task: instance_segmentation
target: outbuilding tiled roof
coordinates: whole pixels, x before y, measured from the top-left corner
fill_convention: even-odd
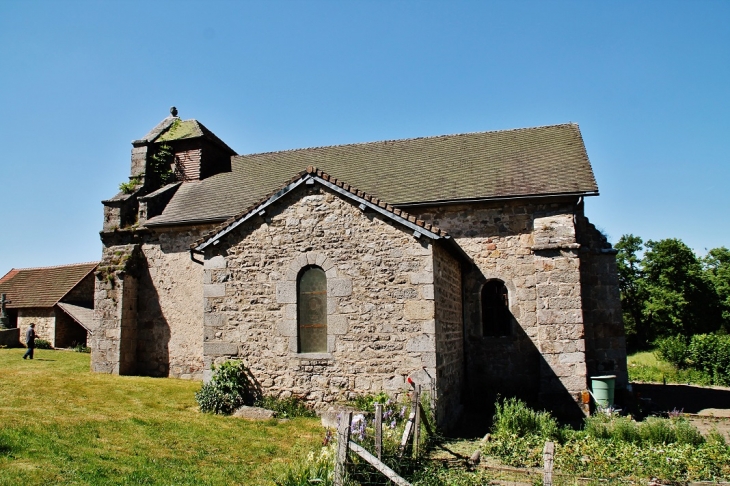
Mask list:
[[[293,177],[273,191],[238,214],[232,217],[206,234],[190,246],[195,249],[202,245],[208,240],[221,234],[233,225],[253,212],[258,211],[260,207],[272,199],[283,196],[291,185],[308,175],[316,177],[335,186],[351,197],[355,197],[366,204],[369,203],[383,210],[383,214],[408,222],[417,227],[427,231],[438,237],[449,237],[446,232],[407,213],[379,199],[361,191],[354,187],[314,167],[310,166]]]
[[[53,307],[85,277],[97,268],[98,262],[84,263],[49,267],[13,269],[0,280],[0,294],[5,293],[9,301],[8,308],[44,308]]]
[[[597,195],[598,189],[578,126],[574,123],[550,126],[501,131],[473,133],[302,149],[232,157],[232,172],[219,174],[203,180],[183,183],[162,214],[146,222],[147,226],[226,220],[273,191],[302,167],[313,166],[347,181],[365,192],[396,206],[417,204],[519,197],[565,195]]]
[[[94,328],[94,309],[66,303],[60,302],[59,301],[58,306],[87,331],[93,332]]]

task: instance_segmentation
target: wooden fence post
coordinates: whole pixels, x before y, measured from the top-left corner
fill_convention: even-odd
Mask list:
[[[421,418],[420,407],[420,403],[421,385],[417,385],[413,393],[413,399],[412,410],[415,415],[414,425],[413,442],[413,452],[415,457],[419,456],[420,427]]]
[[[337,454],[334,475],[334,486],[343,486],[345,477],[347,456],[351,421],[352,417],[352,412],[343,412],[339,414]]]
[[[554,457],[554,442],[549,441],[545,443],[543,452],[544,468],[543,482],[543,486],[552,486],[552,477]]]
[[[380,403],[375,403],[375,443],[377,458],[382,461],[382,423],[383,405]]]

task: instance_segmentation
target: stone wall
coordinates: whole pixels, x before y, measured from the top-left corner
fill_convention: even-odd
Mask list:
[[[92,351],[91,366],[92,371],[119,374],[133,374],[135,370],[136,351],[137,283],[137,271],[139,267],[139,246],[135,244],[107,246],[102,251],[102,259],[95,275],[94,312],[94,331],[90,337]]]
[[[433,246],[434,256],[433,261],[435,317],[436,358],[436,374],[437,392],[436,411],[437,421],[442,422],[449,428],[450,422],[457,419],[462,405],[462,391],[464,383],[464,346],[462,296],[462,275],[460,263],[449,251],[439,244]],[[423,297],[429,299],[430,294]]]
[[[137,373],[152,376],[169,376],[187,379],[202,379],[203,365],[203,265],[191,259],[189,246],[206,231],[210,230],[212,226],[196,226],[176,229],[167,228],[162,232],[150,234],[143,241],[140,247],[144,261],[140,274],[138,301],[139,311],[137,340]]]
[[[144,231],[117,232],[106,236],[103,258],[96,276],[95,321],[100,330],[92,336],[92,370],[113,373],[170,376],[186,379],[202,379],[203,365],[203,308],[202,261],[193,261],[188,246],[213,226],[205,225],[163,230],[159,233]]]
[[[20,341],[26,345],[25,334],[30,324],[35,322],[35,332],[38,339],[46,340],[55,346],[55,312],[53,308],[18,308],[17,326],[20,330]]]
[[[420,218],[447,231],[473,260],[475,265],[464,274],[464,324],[466,336],[466,380],[465,399],[477,407],[493,401],[497,393],[516,395],[534,403],[539,402],[557,409],[565,408],[568,414],[575,414],[579,392],[586,388],[585,348],[582,324],[579,266],[573,221],[574,200],[568,199],[559,202],[515,201],[414,208],[408,210],[418,213]],[[509,292],[509,309],[513,318],[510,335],[499,337],[482,336],[481,289],[486,282],[493,279],[503,281]]]
[[[357,207],[317,186],[307,189],[304,185],[267,210],[263,218],[242,224],[217,245],[208,248],[204,278],[205,314],[205,368],[233,357],[245,359],[258,383],[268,393],[283,396],[300,396],[320,408],[333,401],[384,390],[397,395],[407,387],[406,378],[410,375],[422,380],[424,367],[433,375],[436,367],[433,262],[432,246],[426,237],[416,238],[377,215],[360,211]],[[296,287],[298,272],[309,264],[321,267],[327,274],[327,353],[298,354]],[[444,302],[453,301],[452,284],[444,283]],[[444,326],[452,325],[454,308],[444,312]]]
[[[583,215],[581,210],[578,220],[581,248],[580,252],[582,297],[586,334],[586,352],[588,376],[613,374],[617,376],[616,384],[617,388],[625,388],[628,382],[625,336],[621,308],[619,284],[615,256],[616,252],[604,236]]]

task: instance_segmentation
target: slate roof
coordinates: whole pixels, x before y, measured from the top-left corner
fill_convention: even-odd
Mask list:
[[[348,182],[365,192],[396,206],[415,204],[539,196],[572,195],[598,195],[598,189],[579,129],[575,123],[542,127],[321,147],[238,156],[232,157],[232,170],[203,180],[183,183],[162,214],[148,220],[146,226],[223,221],[239,213],[279,187],[281,183],[303,167],[315,166]]]
[[[97,268],[98,262],[84,263],[49,267],[13,269],[0,280],[0,294],[5,293],[10,302],[6,308],[44,308],[53,307],[85,277]]]
[[[191,249],[198,249],[212,238],[218,237],[250,214],[258,211],[268,204],[278,199],[289,192],[293,184],[309,176],[313,176],[340,188],[346,195],[362,201],[366,204],[370,203],[380,209],[382,213],[389,216],[397,221],[406,221],[417,227],[431,233],[433,238],[449,238],[448,234],[437,227],[423,221],[408,213],[362,191],[314,167],[310,166],[293,177],[270,193],[266,195],[246,209],[204,235],[191,245]]]

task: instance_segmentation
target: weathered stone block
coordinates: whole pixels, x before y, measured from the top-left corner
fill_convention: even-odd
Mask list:
[[[582,352],[574,352],[570,353],[563,353],[559,355],[560,357],[559,359],[561,363],[581,363],[585,362],[585,354]]]
[[[203,344],[204,354],[210,356],[233,356],[238,354],[238,345],[234,343],[218,342],[207,342]]]
[[[277,322],[277,331],[280,335],[289,337],[293,336],[296,337],[298,331],[297,320],[292,320],[286,319]]]
[[[225,284],[203,284],[203,297],[224,297],[226,294],[226,289]]]
[[[434,336],[430,335],[419,335],[408,340],[406,344],[406,350],[410,352],[435,352],[436,349],[435,344],[435,340]]]
[[[205,313],[203,318],[205,327],[217,328],[223,326],[227,323],[228,319],[226,315],[221,313]]]
[[[347,334],[349,327],[348,320],[347,316],[335,314],[336,315],[329,316],[327,326],[328,324],[328,334],[341,335]]]
[[[286,281],[280,282],[276,285],[276,301],[279,303],[296,304],[297,300],[297,288],[296,281],[293,282]]]
[[[433,272],[419,272],[417,273],[410,273],[409,275],[410,283],[415,285],[424,284],[434,284],[434,279]]]
[[[434,319],[422,322],[421,327],[422,333],[425,334],[435,334],[436,330],[436,322]]]
[[[352,280],[344,278],[337,278],[335,279],[328,279],[327,284],[327,288],[328,296],[337,297],[343,297],[348,296],[352,294]]]
[[[435,307],[433,301],[406,301],[404,305],[404,318],[411,320],[430,320],[434,318],[435,314]]]
[[[405,385],[405,380],[404,376],[400,375],[394,375],[396,376],[391,376],[383,379],[383,389],[390,391],[395,391],[403,389]]]
[[[275,417],[276,413],[270,410],[258,407],[243,406],[238,409],[231,415],[238,418],[242,418],[250,420],[268,420]]]
[[[422,286],[421,287],[421,295],[423,299],[430,300],[434,300],[434,285],[424,285]]]

